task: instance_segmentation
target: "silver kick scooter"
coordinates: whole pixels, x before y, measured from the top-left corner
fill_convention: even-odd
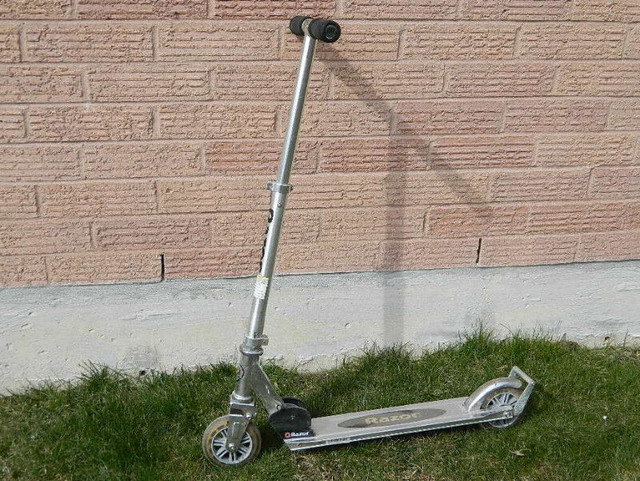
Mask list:
[[[263,334],[266,309],[287,194],[291,191],[289,179],[316,40],[331,43],[337,41],[341,32],[338,24],[332,21],[295,16],[290,23],[291,32],[304,38],[301,57],[277,179],[266,186],[272,193],[262,258],[255,286],[248,331],[240,348],[239,373],[235,388],[230,398],[229,414],[213,421],[205,430],[202,440],[202,447],[206,459],[214,464],[225,466],[236,466],[244,464],[255,458],[261,449],[261,437],[259,431],[252,422],[257,410],[253,395],[258,398],[268,413],[270,425],[282,436],[287,447],[293,451],[458,426],[483,423],[496,428],[505,428],[514,424],[522,414],[535,382],[515,365],[508,376],[491,380],[481,386],[469,396],[354,413],[312,418],[301,400],[279,396],[258,361],[269,339]]]

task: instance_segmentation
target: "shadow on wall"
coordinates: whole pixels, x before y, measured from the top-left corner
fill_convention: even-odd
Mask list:
[[[413,269],[409,264],[413,258],[410,243],[395,231],[394,224],[397,220],[406,218],[409,182],[405,172],[391,170],[384,178],[384,190],[386,195],[385,222],[386,227],[382,244],[381,264],[383,283],[383,337],[384,347],[411,341],[404,336],[405,301],[404,296],[406,280],[401,276],[397,276],[394,271]],[[326,46],[332,50],[332,62],[325,63],[330,71],[340,78],[351,80],[344,85],[354,84],[353,79],[358,79],[355,83],[357,91],[368,107],[384,117],[387,112],[391,112],[390,139],[393,139],[394,129],[403,119],[399,118],[394,102],[384,98],[367,78],[363,77],[359,70],[337,52],[330,44]],[[387,156],[394,159],[399,167],[410,163],[407,159],[409,153],[417,151],[423,154],[425,159],[425,169],[437,174],[442,171],[430,170],[429,159],[430,142],[421,133],[410,127],[410,122],[403,125],[403,134],[411,138],[411,142],[389,142]],[[471,201],[480,197],[471,184],[455,170],[448,170],[445,175],[439,175],[458,199]],[[492,212],[488,206],[481,206],[475,213],[487,219],[491,218]],[[478,239],[478,253],[480,248],[481,239]]]

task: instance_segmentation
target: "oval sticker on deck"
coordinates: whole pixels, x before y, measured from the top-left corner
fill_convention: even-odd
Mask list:
[[[372,414],[349,419],[338,424],[339,427],[348,428],[381,427],[402,424],[406,424],[437,417],[447,412],[441,409],[403,409],[376,414]]]

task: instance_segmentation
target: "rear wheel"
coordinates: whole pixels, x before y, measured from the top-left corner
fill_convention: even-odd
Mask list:
[[[213,421],[206,429],[202,438],[202,447],[205,458],[211,463],[220,466],[239,466],[247,463],[254,459],[260,451],[261,447],[261,436],[257,427],[251,423],[248,425],[237,450],[234,453],[226,449],[229,416],[222,416]]]
[[[482,404],[482,409],[495,409],[506,406],[514,407],[522,393],[522,391],[514,388],[503,388],[488,394]],[[515,424],[519,420],[520,416],[519,415],[511,418],[492,421],[482,424],[486,427],[489,427],[497,429],[505,429]]]

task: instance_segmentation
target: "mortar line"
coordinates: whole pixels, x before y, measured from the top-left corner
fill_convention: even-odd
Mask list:
[[[573,102],[577,101],[600,102],[626,100],[640,100],[640,95],[621,96],[617,95],[562,95],[558,96],[550,95],[506,96],[495,96],[491,97],[479,95],[478,96],[460,97],[393,97],[382,99],[364,97],[356,99],[351,98],[331,99],[328,103],[340,105],[357,105],[362,106],[373,103],[381,105],[396,101],[412,103],[441,103],[454,104],[474,102],[488,102],[497,103],[507,101],[535,101],[548,100],[560,102]],[[283,98],[277,100],[237,99],[213,99],[209,100],[178,98],[166,100],[157,99],[147,100],[113,100],[98,102],[94,102],[96,107],[124,107],[158,105],[168,106],[177,105],[183,106],[256,107],[266,107],[278,105],[284,105],[289,106],[288,99]],[[0,107],[32,106],[45,108],[54,107],[81,107],[86,102],[82,101],[68,102],[61,101],[53,102],[0,102]],[[309,99],[307,104],[323,104],[324,100]]]
[[[85,162],[86,162],[84,148],[85,150],[85,145],[81,144],[77,150],[76,157],[76,165],[78,168],[81,180],[88,180],[87,177]]]
[[[42,208],[41,189],[41,185],[35,183],[34,188],[35,197],[36,209],[36,213],[37,217],[42,217]]]
[[[516,28],[514,36],[514,43],[513,48],[512,55],[514,59],[519,58],[519,56],[521,48],[521,34],[522,26],[521,24]]]
[[[206,175],[207,171],[206,158],[206,145],[203,143],[200,147],[199,152],[200,164],[202,175]]]
[[[399,33],[398,38],[398,44],[396,52],[396,60],[400,60],[403,57],[404,53],[404,45],[406,42],[406,29],[402,29]]]
[[[152,137],[154,140],[161,137],[160,125],[159,108],[158,106],[153,106],[151,110],[151,117]]]
[[[30,133],[30,124],[29,126],[30,121],[29,117],[28,108],[24,108],[21,112],[22,113],[23,127],[23,132],[25,143],[28,143],[28,141]]]
[[[153,184],[153,188],[155,203],[155,210],[152,214],[156,215],[160,213],[159,198],[158,185],[158,181],[154,179]]]
[[[552,79],[551,88],[550,93],[549,91],[550,96],[562,96],[562,94],[558,92],[558,85],[560,74],[560,70],[564,67],[562,64],[554,63],[553,65],[554,69]]]
[[[95,229],[96,231],[95,221],[91,220],[89,224],[89,228],[90,244],[92,250],[97,251],[98,249],[96,234]]]
[[[151,29],[152,35],[152,58],[155,62],[156,61],[158,60],[159,52],[159,38],[158,27],[157,25],[153,25]]]
[[[90,91],[89,76],[86,70],[81,73],[81,83],[82,95],[82,99],[86,101],[90,101],[91,100]]]
[[[27,44],[26,39],[25,24],[23,23],[20,27],[18,32],[19,36],[18,37],[20,56],[20,63],[27,61]]]
[[[46,280],[47,284],[51,284],[51,275],[50,268],[47,255],[42,256],[45,268],[45,272]]]
[[[629,48],[629,44],[630,40],[629,39],[631,35],[631,31],[633,30],[634,26],[629,24],[625,30],[625,37],[622,46],[622,59],[620,60],[630,60],[626,58],[626,55]]]

